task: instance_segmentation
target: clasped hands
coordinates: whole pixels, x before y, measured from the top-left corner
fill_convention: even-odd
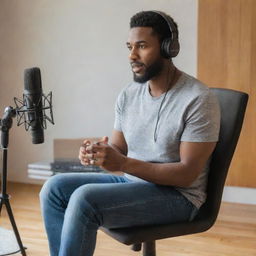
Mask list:
[[[82,165],[95,165],[100,167],[109,171],[123,171],[123,167],[126,157],[118,151],[108,144],[108,138],[109,137],[105,136],[101,140],[95,143],[93,143],[89,140],[85,140],[80,148],[78,157]]]

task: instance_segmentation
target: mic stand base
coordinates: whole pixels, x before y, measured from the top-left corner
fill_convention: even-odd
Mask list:
[[[1,215],[1,210],[4,203],[9,217],[9,219],[11,223],[15,236],[21,252],[22,256],[26,256],[25,248],[26,249],[28,248],[24,247],[23,246],[23,245],[17,228],[14,217],[12,211],[11,206],[9,200],[9,195],[4,195],[0,194],[0,213]],[[17,251],[16,251],[12,253],[8,253],[8,255],[11,254],[17,253]]]

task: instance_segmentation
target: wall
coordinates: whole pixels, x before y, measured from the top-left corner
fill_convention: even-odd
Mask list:
[[[52,91],[55,122],[55,126],[49,125],[45,135],[45,143],[40,145],[32,145],[30,135],[21,127],[16,127],[16,120],[10,132],[9,157],[9,180],[21,182],[37,182],[27,178],[27,164],[33,162],[52,158],[53,138],[71,138],[110,135],[113,126],[114,114],[113,110],[115,99],[122,87],[128,84],[132,77],[127,57],[128,53],[125,44],[129,27],[129,18],[138,11],[155,9],[163,10],[172,15],[177,22],[180,30],[181,51],[175,62],[177,66],[192,75],[196,75],[197,49],[197,0],[133,0],[129,1],[125,0],[92,1],[86,0],[52,0],[0,0],[0,36],[1,40],[0,49],[0,108],[3,113],[5,106],[14,105],[13,97],[22,97],[24,69],[36,66],[41,68],[43,88],[45,93]]]
[[[252,0],[229,0],[225,1],[219,0],[200,0],[199,3],[198,61],[198,78],[211,86],[229,88],[246,92],[250,94],[243,127],[239,141],[229,172],[226,184],[232,186],[256,188],[256,175],[255,171],[256,167],[255,157],[256,151],[256,117],[255,113],[256,105],[255,85],[256,75],[256,32],[255,28],[256,24],[256,1]]]

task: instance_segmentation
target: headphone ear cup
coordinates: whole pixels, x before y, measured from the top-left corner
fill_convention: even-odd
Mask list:
[[[167,38],[163,40],[161,46],[161,55],[165,58],[169,59],[171,57],[170,54],[171,38]]]
[[[169,59],[177,56],[180,50],[180,45],[178,40],[175,40],[172,42],[171,38],[167,38],[163,40],[161,47],[161,54],[164,58]]]
[[[180,45],[178,40],[174,40],[171,44],[169,50],[170,48],[170,56],[172,57],[176,57],[178,54],[180,50]]]
[[[178,40],[171,41],[173,40],[170,38],[166,38],[168,39],[164,39],[161,46],[161,55],[165,58],[170,59],[168,58],[176,57],[178,55],[180,48],[180,46]]]

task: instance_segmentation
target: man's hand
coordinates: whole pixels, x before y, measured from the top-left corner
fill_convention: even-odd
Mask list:
[[[84,143],[79,152],[79,158],[81,162],[81,164],[85,165],[89,165],[89,164],[98,166],[109,171],[122,171],[124,162],[125,162],[126,157],[118,151],[108,144],[108,137],[104,136],[102,140],[94,144],[87,140]]]
[[[90,165],[90,161],[91,161],[87,156],[87,155],[93,153],[88,150],[87,151],[88,146],[89,146],[93,143],[89,140],[85,140],[82,145],[79,150],[79,154],[78,157],[82,165]]]

